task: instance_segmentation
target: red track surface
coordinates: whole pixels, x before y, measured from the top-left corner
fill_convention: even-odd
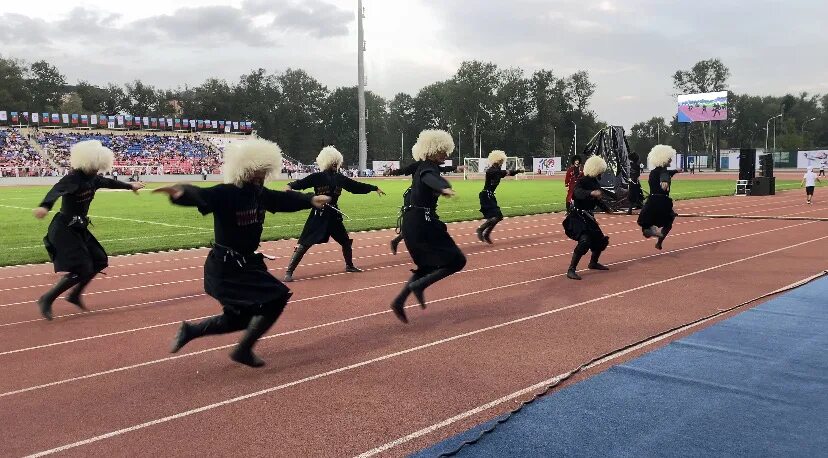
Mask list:
[[[47,265],[0,268],[0,422],[3,426],[2,457],[58,451],[71,456],[156,455],[353,456],[379,448],[384,456],[404,455],[501,413],[530,393],[480,409],[486,404],[563,373],[602,353],[782,287],[826,268],[828,223],[811,221],[680,218],[661,253],[643,238],[632,216],[598,216],[611,242],[602,259],[612,271],[584,273],[581,283],[563,278],[573,245],[560,231],[561,214],[508,218],[494,231],[495,245],[479,244],[474,235],[475,222],[451,224],[450,229],[470,260],[464,271],[428,289],[429,309],[409,308],[410,325],[399,324],[387,308],[412,266],[405,252],[392,257],[387,246],[391,230],[354,234],[357,263],[366,273],[345,275],[337,244],[314,247],[296,273],[293,300],[273,330],[256,348],[269,365],[257,370],[233,364],[226,356],[239,334],[198,339],[174,356],[166,351],[179,322],[218,313],[218,304],[203,294],[201,278],[205,249],[112,258],[108,275],[94,281],[86,298],[92,312],[82,314],[61,299],[55,305],[55,321],[40,320],[34,301],[56,278]],[[678,212],[828,217],[828,203],[806,206],[801,191],[768,197],[729,197],[678,202]],[[280,257],[269,264],[281,276],[294,242],[266,242],[265,251]],[[588,376],[606,368],[606,363],[589,371]]]

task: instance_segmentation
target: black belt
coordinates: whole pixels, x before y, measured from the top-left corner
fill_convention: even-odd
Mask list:
[[[234,261],[241,267],[248,262],[248,258],[257,255],[261,256],[260,254],[254,253],[247,254],[243,254],[229,247],[213,242],[210,247],[220,255],[222,254],[218,252],[223,252],[223,262],[227,262],[229,257],[230,261]]]
[[[58,212],[62,217],[69,220],[67,224],[68,227],[85,227],[92,224],[91,220],[88,216],[78,215],[72,215],[62,212]]]
[[[419,209],[424,211],[425,221],[431,221],[433,215],[434,218],[437,219],[436,210],[429,207],[425,207],[410,205],[403,207],[403,213],[413,210]]]

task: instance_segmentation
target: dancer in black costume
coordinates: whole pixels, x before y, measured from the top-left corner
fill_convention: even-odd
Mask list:
[[[403,212],[402,231],[408,251],[417,267],[412,276],[392,303],[391,307],[397,317],[404,323],[408,322],[405,312],[405,301],[412,292],[424,309],[426,304],[424,292],[428,286],[463,269],[466,263],[465,257],[449,234],[446,225],[440,220],[436,211],[438,198],[442,196],[450,197],[455,194],[449,182],[441,176],[439,167],[455,148],[452,138],[447,132],[440,130],[426,130],[421,132],[416,143],[412,149],[413,157],[422,162],[413,176],[409,203]]]
[[[403,204],[400,210],[400,216],[397,229],[398,234],[391,240],[390,245],[392,254],[396,255],[397,253],[399,244],[404,238],[400,225],[401,217],[405,208],[409,203],[408,197],[412,188],[409,186],[403,194]],[[414,174],[421,163],[421,161],[416,161],[400,169],[392,170],[390,173],[391,176],[409,176]],[[462,167],[454,166],[440,166],[439,168],[441,173],[453,173],[462,170]]]
[[[47,251],[54,265],[55,272],[67,272],[57,283],[37,301],[41,315],[48,320],[52,320],[52,304],[64,292],[72,288],[66,300],[83,310],[86,310],[81,298],[83,291],[96,275],[108,266],[108,258],[104,249],[87,227],[90,223],[88,211],[97,189],[103,188],[131,190],[136,192],[145,186],[139,182],[127,183],[97,175],[99,172],[109,170],[112,166],[114,153],[96,140],[76,143],[70,150],[70,159],[71,171],[54,185],[40,204],[33,212],[36,218],[41,219],[45,217],[58,199],[62,197],[61,210],[53,217],[44,241]]]
[[[631,215],[634,208],[639,209],[643,208],[643,202],[644,198],[640,181],[641,169],[640,156],[633,152],[629,154],[630,174],[630,181],[628,189],[628,198],[629,206],[627,214]]]
[[[503,215],[497,201],[495,193],[499,185],[502,178],[509,176],[514,176],[525,171],[521,170],[503,170],[502,167],[505,162],[507,157],[504,151],[494,150],[489,154],[488,159],[489,166],[486,170],[484,188],[479,194],[480,206],[480,210],[485,220],[476,231],[479,240],[491,244],[493,243],[490,237],[492,231],[497,224],[503,220]]]
[[[343,159],[342,154],[331,145],[322,149],[316,159],[321,172],[313,173],[299,180],[293,181],[287,185],[287,190],[301,190],[313,188],[315,195],[326,195],[331,197],[331,203],[326,207],[313,210],[310,214],[303,229],[285,275],[285,282],[293,282],[293,274],[306,252],[314,245],[328,242],[331,237],[341,245],[346,266],[344,271],[353,273],[362,271],[353,264],[352,241],[344,225],[342,213],[338,212],[338,200],[343,190],[356,194],[365,194],[376,191],[379,196],[385,195],[383,191],[374,185],[359,182],[347,177],[339,172]]]
[[[669,197],[672,177],[677,171],[667,169],[676,153],[672,147],[665,145],[655,145],[648,155],[648,163],[650,170],[648,182],[650,194],[640,213],[637,221],[642,230],[643,234],[646,238],[657,237],[657,242],[655,246],[658,250],[662,250],[662,244],[672,227],[676,214],[673,209],[673,200]]]
[[[224,184],[203,188],[181,184],[153,191],[169,194],[172,203],[184,206],[195,206],[202,215],[213,214],[215,242],[204,264],[204,290],[222,305],[223,313],[196,323],[183,322],[172,343],[171,352],[175,353],[191,340],[208,335],[228,333],[247,329],[230,356],[233,361],[253,367],[265,365],[252,351],[254,345],[274,324],[284,309],[292,293],[286,286],[269,273],[261,254],[256,252],[260,242],[266,212],[291,212],[315,207],[320,208],[330,201],[330,197],[270,190],[263,186],[267,178],[281,169],[281,156],[279,147],[274,143],[258,139],[231,143],[225,151]]]
[[[583,176],[578,179],[573,194],[573,204],[563,223],[564,230],[568,237],[578,242],[574,250],[570,265],[567,272],[567,278],[575,280],[582,280],[577,273],[577,266],[580,260],[588,251],[593,251],[588,265],[589,269],[598,270],[610,270],[598,262],[600,255],[608,245],[609,239],[602,231],[594,215],[596,206],[607,212],[613,212],[601,201],[602,193],[598,178],[607,168],[606,162],[598,156],[590,156],[584,164]]]

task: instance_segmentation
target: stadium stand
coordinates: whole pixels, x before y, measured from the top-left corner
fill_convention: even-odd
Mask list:
[[[0,176],[40,176],[48,174],[52,171],[43,158],[32,145],[27,137],[16,128],[10,129],[0,129]]]

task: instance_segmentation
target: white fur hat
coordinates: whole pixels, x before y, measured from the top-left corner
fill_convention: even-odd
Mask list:
[[[648,168],[652,169],[661,166],[667,166],[676,155],[676,151],[669,145],[655,145],[648,155]]]
[[[266,171],[269,179],[280,171],[282,162],[281,149],[276,143],[261,139],[251,139],[230,143],[225,149],[223,170],[224,182],[241,186],[246,182],[250,180],[253,175],[261,171]]]
[[[327,170],[332,168],[336,169],[340,168],[344,160],[342,155],[334,146],[327,146],[321,150],[316,159],[316,162],[321,170]]]
[[[415,160],[420,161],[432,159],[441,153],[449,155],[454,151],[454,143],[450,134],[442,130],[431,129],[423,130],[419,135],[416,143],[412,148],[412,156]]]
[[[506,153],[501,150],[493,150],[488,157],[488,162],[490,166],[495,163],[499,163],[503,164],[507,158]]]
[[[94,174],[111,169],[114,158],[113,152],[108,148],[104,147],[100,141],[96,140],[80,141],[70,148],[70,166],[74,169],[81,170],[89,174]]]
[[[603,158],[593,155],[588,158],[584,164],[583,170],[584,175],[591,177],[596,177],[600,175],[607,170],[607,162]]]

